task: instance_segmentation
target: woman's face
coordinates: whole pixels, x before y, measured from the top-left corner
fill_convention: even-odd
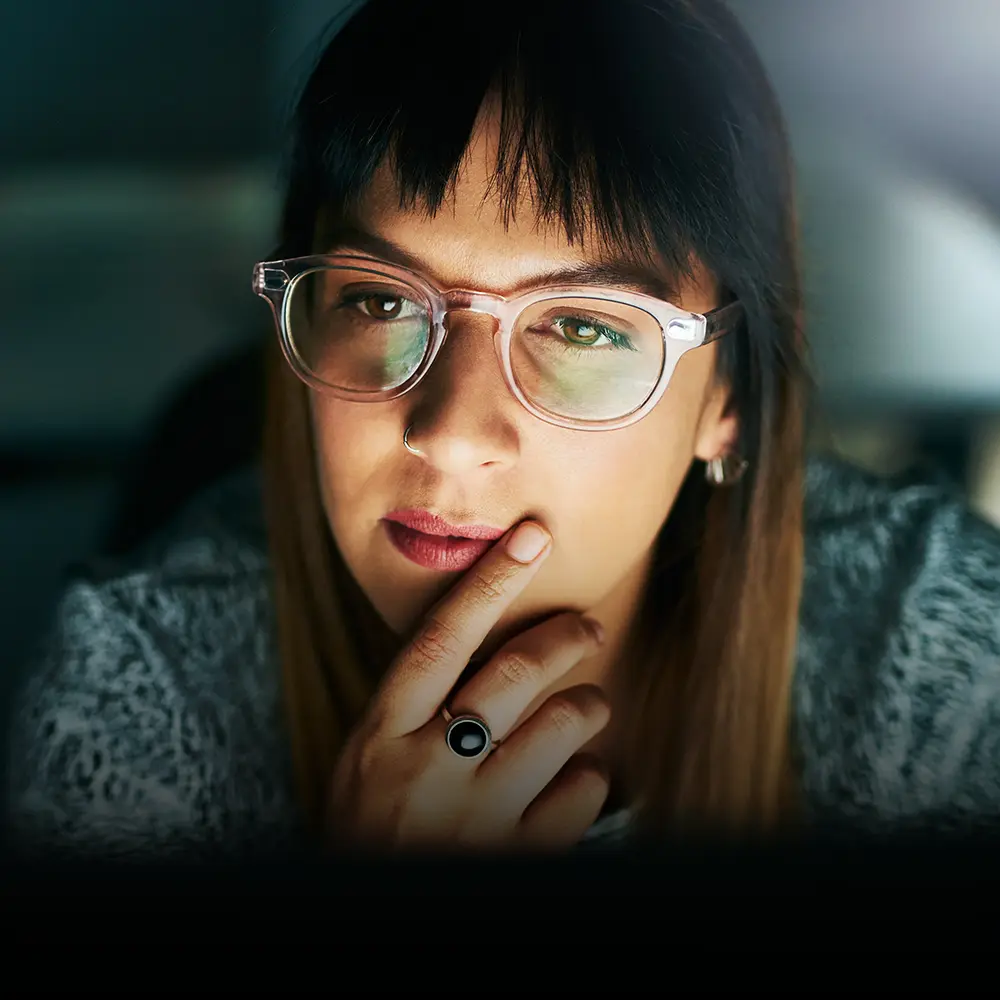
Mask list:
[[[356,403],[310,392],[322,497],[332,533],[349,569],[386,623],[396,632],[405,633],[462,574],[417,564],[400,550],[385,519],[392,512],[423,509],[453,524],[478,524],[504,529],[528,517],[539,519],[552,534],[553,550],[537,575],[491,636],[493,642],[537,617],[562,610],[588,611],[607,623],[629,612],[641,590],[655,541],[693,458],[714,458],[735,435],[734,419],[723,415],[727,394],[714,380],[715,344],[685,353],[664,396],[650,414],[628,428],[597,433],[553,427],[528,413],[508,391],[495,355],[490,320],[467,312],[452,315],[448,339],[425,379],[406,395],[385,403]],[[388,171],[378,173],[356,215],[357,228],[404,251],[417,270],[444,288],[469,288],[504,295],[530,287],[548,273],[604,257],[595,241],[570,244],[559,225],[537,224],[528,198],[507,228],[488,184],[494,146],[489,128],[475,138],[453,194],[433,217],[421,209],[403,210]],[[715,285],[703,272],[682,286],[674,304],[697,313],[717,305]],[[370,253],[361,237],[323,249]],[[421,454],[416,456],[403,447],[404,430],[412,424],[409,441]]]

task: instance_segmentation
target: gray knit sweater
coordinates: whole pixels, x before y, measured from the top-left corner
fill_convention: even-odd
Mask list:
[[[257,474],[248,470],[205,493],[132,568],[108,570],[72,584],[62,599],[44,655],[25,679],[10,722],[8,802],[10,829],[25,845],[141,858],[179,852],[275,848],[296,844],[299,830],[283,724]],[[973,516],[947,487],[921,480],[880,481],[833,459],[812,459],[806,482],[806,565],[793,702],[794,734],[807,813],[817,822],[857,831],[888,832],[902,829],[962,831],[1000,823],[1000,532]],[[628,832],[628,813],[606,817],[590,831],[593,840]]]

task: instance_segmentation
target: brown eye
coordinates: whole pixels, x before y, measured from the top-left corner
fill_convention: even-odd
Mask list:
[[[397,298],[392,298],[381,296],[370,296],[363,300],[365,311],[374,318],[387,320],[397,318],[402,308],[403,299]]]

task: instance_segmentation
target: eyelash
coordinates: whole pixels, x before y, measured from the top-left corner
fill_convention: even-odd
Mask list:
[[[627,336],[601,324],[575,317],[560,317],[560,320],[553,321],[552,325],[556,325],[560,322],[573,322],[596,331],[607,339],[616,349],[621,350],[636,351],[635,347]],[[575,344],[567,338],[566,343],[569,348],[581,353],[593,350],[592,346]]]

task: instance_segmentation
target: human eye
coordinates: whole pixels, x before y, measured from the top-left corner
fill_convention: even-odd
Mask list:
[[[366,318],[382,322],[388,322],[412,319],[423,315],[423,309],[419,304],[408,298],[399,289],[369,288],[344,289],[341,294],[338,308],[355,311]]]
[[[616,329],[609,325],[590,318],[582,317],[561,316],[550,319],[549,324],[564,340],[570,346],[581,349],[610,349],[636,351],[630,337],[625,333]]]

